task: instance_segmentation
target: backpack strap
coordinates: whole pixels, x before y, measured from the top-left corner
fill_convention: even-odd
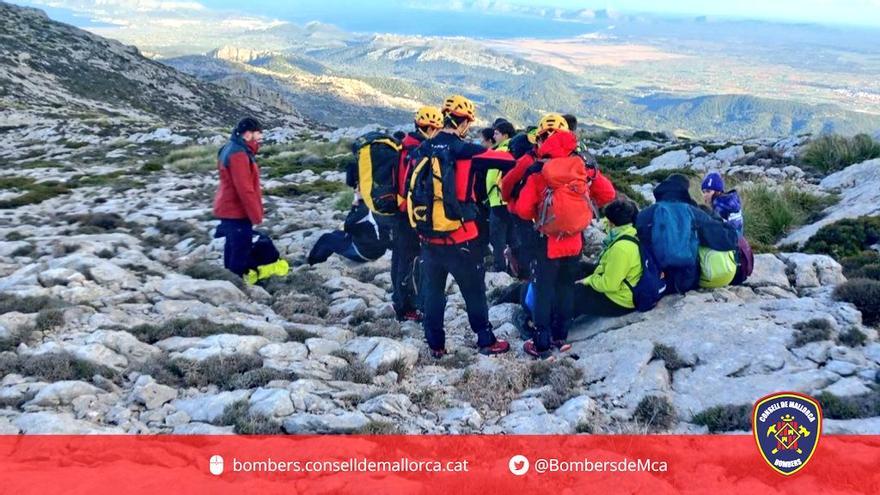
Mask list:
[[[619,241],[625,240],[634,243],[637,247],[641,247],[640,241],[636,237],[629,235],[622,235],[613,241],[608,247],[608,249]],[[629,288],[632,293],[634,289],[631,283],[624,277],[623,283]]]

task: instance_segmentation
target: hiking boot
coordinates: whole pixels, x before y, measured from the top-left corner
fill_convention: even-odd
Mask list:
[[[281,258],[275,262],[257,267],[258,275],[258,279],[261,280],[269,278],[272,276],[286,276],[289,272],[289,267],[288,263],[285,259]]]
[[[560,339],[561,340],[553,340],[551,343],[552,347],[556,348],[560,352],[565,352],[569,351],[572,347],[572,345],[568,343],[564,340]]]
[[[494,344],[479,349],[480,353],[487,356],[505,353],[510,350],[510,346],[508,342],[504,340],[497,340]]]
[[[445,348],[439,349],[435,349],[431,348],[430,351],[431,357],[435,359],[440,359],[444,357],[447,353],[447,351]]]
[[[524,342],[523,349],[525,353],[537,359],[545,360],[552,357],[552,351],[549,349],[543,351],[539,351],[536,346],[533,340],[529,340]]]
[[[255,270],[251,269],[246,272],[242,277],[246,285],[252,285],[256,284],[259,279],[259,273]]]

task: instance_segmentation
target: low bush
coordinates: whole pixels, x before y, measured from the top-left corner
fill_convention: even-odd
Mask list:
[[[801,347],[809,343],[827,340],[831,340],[832,328],[831,323],[825,319],[818,318],[803,322],[799,322],[793,325],[794,330],[795,328],[793,347]]]
[[[828,392],[822,392],[817,398],[821,405],[825,417],[831,419],[852,419],[872,417],[880,415],[880,392],[873,390],[870,392],[862,395],[841,397]]]
[[[759,246],[768,246],[774,244],[796,227],[816,220],[820,212],[837,200],[833,197],[820,197],[801,190],[792,185],[786,185],[780,190],[770,188],[764,185],[759,185],[739,190],[745,212],[745,234],[751,244]]]
[[[646,427],[647,431],[653,432],[668,431],[676,422],[676,417],[675,410],[669,399],[664,396],[646,396],[637,405],[633,415],[635,420]]]
[[[366,384],[372,383],[374,375],[373,370],[371,369],[353,353],[342,350],[337,350],[330,354],[343,359],[348,363],[344,366],[333,370],[333,379],[335,380]]]
[[[752,409],[751,405],[744,404],[742,405],[727,405],[711,407],[696,414],[692,419],[693,423],[706,426],[710,432],[746,431],[751,428],[751,421],[750,417]]]
[[[690,366],[690,365],[679,356],[676,349],[673,347],[660,344],[655,344],[653,350],[651,360],[663,360],[665,365],[666,369],[672,372]]]
[[[204,337],[219,334],[254,335],[257,331],[239,324],[223,324],[215,323],[205,318],[196,319],[175,319],[168,322],[154,325],[150,324],[140,325],[127,330],[141,341],[151,344],[174,336],[185,337]]]
[[[852,279],[836,287],[834,291],[834,297],[838,300],[851,303],[861,312],[864,324],[869,325],[874,325],[880,322],[880,281],[869,279]]]
[[[556,361],[537,361],[531,364],[529,369],[530,386],[535,387],[549,386],[550,390],[544,392],[541,396],[542,401],[547,409],[553,411],[566,401],[577,394],[583,379],[583,371],[572,364],[571,360],[566,360]]]
[[[219,425],[233,426],[235,433],[246,435],[267,435],[282,434],[282,429],[280,422],[274,419],[261,414],[251,413],[249,409],[249,402],[246,400],[241,400],[231,404],[225,408],[223,414],[215,423]]]
[[[207,262],[200,262],[186,268],[182,273],[192,278],[207,280],[215,280],[228,281],[232,283],[241,290],[244,290],[246,286],[242,277],[238,276],[221,266]]]
[[[850,138],[837,135],[829,135],[818,137],[805,145],[800,155],[801,162],[822,173],[829,173],[840,170],[850,165],[874,158],[880,157],[880,143],[867,134],[858,134]]]

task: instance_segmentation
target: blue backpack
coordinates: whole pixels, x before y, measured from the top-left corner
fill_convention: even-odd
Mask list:
[[[641,312],[645,312],[653,309],[662,297],[666,288],[666,284],[663,280],[659,266],[650,251],[644,248],[637,238],[629,235],[623,235],[614,241],[615,243],[622,240],[633,242],[638,246],[641,260],[642,270],[642,276],[634,286],[624,279],[624,282],[627,286],[632,291],[634,304],[636,309]]]
[[[661,270],[665,270],[669,268],[683,268],[696,266],[698,262],[698,253],[699,241],[694,224],[693,214],[689,205],[685,203],[675,202],[658,202],[655,207],[651,229],[651,251]]]

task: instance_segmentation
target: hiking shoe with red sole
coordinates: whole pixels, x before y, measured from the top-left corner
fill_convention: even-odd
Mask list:
[[[445,348],[441,349],[435,349],[431,348],[430,351],[431,357],[435,359],[440,359],[444,357],[447,353],[447,351]]]
[[[549,349],[542,351],[538,350],[533,340],[527,340],[523,345],[523,351],[530,356],[534,358],[544,360],[552,358],[552,351]]]
[[[510,350],[510,346],[508,342],[504,340],[496,340],[496,342],[492,345],[480,348],[479,352],[484,355],[494,355],[506,353]]]
[[[397,320],[401,322],[405,321],[422,322],[424,318],[424,316],[420,311],[416,310],[413,310],[397,314]]]
[[[564,340],[555,340],[550,344],[559,351],[557,352],[565,352],[569,351],[572,347],[572,345],[568,343]]]

